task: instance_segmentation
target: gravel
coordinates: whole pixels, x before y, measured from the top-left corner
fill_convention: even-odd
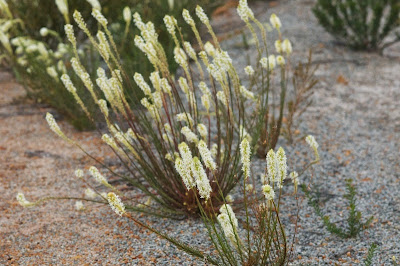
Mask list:
[[[255,12],[262,21],[267,22],[272,11],[280,17],[283,24],[282,35],[292,40],[294,51],[292,58],[306,62],[309,47],[314,51],[314,62],[321,63],[316,75],[320,81],[313,94],[313,103],[302,116],[296,143],[290,146],[283,138],[279,143],[287,151],[289,170],[299,170],[313,155],[301,136],[313,134],[320,145],[321,163],[301,177],[300,182],[317,184],[321,191],[321,199],[325,200],[322,209],[335,222],[344,226],[347,213],[345,195],[345,179],[352,178],[358,190],[357,209],[361,211],[364,219],[374,215],[372,226],[355,238],[345,240],[329,233],[304,199],[300,201],[299,225],[293,265],[352,264],[358,264],[363,261],[371,244],[375,242],[378,246],[372,265],[389,265],[393,255],[400,259],[400,159],[400,45],[392,46],[381,55],[353,51],[335,44],[334,39],[319,26],[311,11],[314,1],[306,0],[278,1],[276,6],[268,8],[268,2],[254,2]],[[61,141],[48,129],[43,116],[49,109],[27,102],[14,101],[23,95],[23,89],[14,83],[8,74],[2,72],[0,76],[2,95],[0,99],[0,155],[1,159],[0,176],[0,264],[86,264],[175,265],[203,265],[201,261],[195,260],[153,234],[114,215],[110,209],[97,204],[85,204],[87,210],[79,212],[74,209],[74,201],[49,202],[31,209],[22,209],[14,200],[17,192],[23,191],[30,200],[47,195],[64,195],[83,196],[84,185],[74,180],[73,169],[87,167],[90,162],[81,152]],[[187,243],[208,249],[208,241],[201,220],[191,218],[179,221],[142,216],[141,220],[147,222]],[[77,139],[89,150],[108,160],[112,157],[108,150],[99,146],[98,136],[89,132],[79,133],[64,121],[60,125],[67,134]],[[243,38],[239,35],[224,41],[223,47],[227,49],[240,70],[246,65],[246,54],[241,44]],[[293,213],[294,199],[288,196],[284,201],[282,216],[286,219]],[[215,20],[214,24],[226,23],[227,18],[235,20],[231,10]],[[253,164],[254,173],[262,172],[265,161],[255,158]],[[288,234],[293,233],[293,227],[287,225]],[[272,40],[276,37],[271,33],[268,38]],[[242,25],[236,21],[231,25]]]

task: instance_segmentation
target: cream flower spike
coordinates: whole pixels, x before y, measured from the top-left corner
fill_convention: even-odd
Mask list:
[[[215,170],[217,169],[217,166],[212,157],[212,153],[211,152],[207,147],[206,141],[200,140],[197,146],[199,150],[201,157],[207,168],[208,168],[214,171]]]
[[[282,25],[280,20],[278,16],[274,13],[273,13],[270,18],[270,22],[272,26],[278,30],[279,30]]]
[[[275,195],[275,193],[273,189],[270,185],[263,185],[262,188],[263,193],[265,197],[268,201],[272,201],[274,199]]]
[[[126,213],[124,204],[123,203],[119,197],[114,193],[113,192],[109,192],[107,195],[107,200],[109,204],[115,213],[120,216],[124,215]]]
[[[244,174],[244,178],[247,179],[250,175],[250,161],[251,151],[250,144],[247,138],[244,138],[241,143],[240,145],[240,149],[241,159],[243,166],[242,165],[242,170]]]
[[[35,203],[34,202],[30,202],[27,200],[26,199],[23,193],[18,193],[16,197],[18,201],[19,204],[24,207],[30,207],[35,205]]]
[[[127,5],[123,10],[123,18],[126,23],[130,23],[132,19],[132,15],[131,10]]]

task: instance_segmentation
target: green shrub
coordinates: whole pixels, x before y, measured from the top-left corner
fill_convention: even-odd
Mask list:
[[[318,0],[313,11],[320,23],[327,31],[344,43],[356,49],[375,50],[382,49],[400,40],[400,32],[396,33],[396,39],[387,43],[383,43],[385,38],[400,25],[400,2],[397,0]]]
[[[4,29],[5,37],[1,40],[20,38],[18,45],[9,44],[11,49],[5,49],[4,43],[2,46],[3,56],[13,68],[19,81],[23,84],[30,97],[40,102],[44,102],[55,108],[62,114],[78,129],[92,129],[95,123],[86,116],[74,99],[65,89],[59,79],[51,77],[43,66],[54,68],[59,76],[65,73],[70,75],[73,71],[68,61],[73,55],[72,48],[66,38],[64,30],[64,23],[73,21],[72,14],[75,9],[82,10],[82,15],[85,19],[88,29],[93,32],[99,29],[99,24],[90,14],[92,10],[88,1],[78,0],[65,1],[70,11],[63,16],[56,6],[57,1],[39,0],[23,0],[19,1],[9,1],[9,14],[5,11],[0,13],[3,18],[2,25]],[[177,65],[174,61],[173,54],[174,45],[163,23],[163,13],[169,13],[175,15],[184,8],[194,11],[196,3],[188,0],[182,1],[172,1],[173,7],[168,5],[166,1],[160,0],[149,0],[145,1],[133,0],[114,1],[106,0],[100,2],[103,12],[109,19],[109,30],[113,34],[119,56],[123,59],[119,62],[124,68],[127,75],[132,76],[136,72],[143,73],[146,79],[154,69],[145,56],[135,45],[132,37],[140,32],[132,26],[130,15],[128,20],[123,15],[123,10],[125,6],[131,11],[138,12],[153,20],[158,29],[159,40],[165,50],[171,72],[175,72]],[[84,57],[80,64],[93,76],[98,67],[105,65],[104,61],[84,34],[78,34],[76,38],[80,44],[78,48],[80,55]],[[87,108],[93,119],[97,119],[95,105],[91,100],[90,94],[82,82],[74,82],[79,95],[87,104]],[[125,88],[125,94],[130,105],[135,106],[143,94],[136,84],[130,82],[130,89]],[[212,3],[208,0],[201,1],[211,10],[217,6],[218,2]],[[184,22],[180,15],[178,21]],[[65,64],[62,68],[60,61]],[[190,39],[192,35],[185,36]],[[96,89],[97,93],[102,93]]]
[[[362,231],[368,228],[371,223],[373,219],[372,215],[367,221],[363,222],[361,221],[362,217],[361,212],[356,210],[356,198],[355,198],[357,194],[356,189],[352,183],[354,181],[351,179],[346,179],[346,187],[347,193],[344,197],[348,200],[349,204],[348,206],[349,212],[349,216],[347,220],[347,224],[348,226],[347,230],[344,229],[331,222],[329,216],[323,215],[322,211],[319,206],[318,198],[312,195],[312,191],[310,191],[305,184],[301,185],[302,190],[305,194],[309,204],[313,207],[317,215],[322,219],[323,223],[326,228],[330,233],[335,234],[342,238],[348,238],[355,237]]]

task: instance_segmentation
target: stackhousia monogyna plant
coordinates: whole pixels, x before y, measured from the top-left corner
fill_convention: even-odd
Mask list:
[[[108,69],[98,68],[96,77],[90,77],[80,60],[73,26],[69,24],[65,25],[66,34],[75,52],[75,57],[71,59],[71,65],[88,90],[104,116],[109,132],[102,135],[102,140],[113,150],[125,169],[122,173],[114,171],[102,163],[102,167],[109,169],[107,174],[93,166],[89,170],[90,174],[107,187],[115,189],[107,180],[108,175],[121,178],[155,201],[164,213],[190,213],[199,212],[198,198],[206,213],[215,212],[224,202],[223,198],[232,190],[242,177],[240,170],[240,143],[246,138],[253,148],[268,124],[270,106],[269,101],[273,78],[280,73],[280,100],[279,115],[274,137],[267,140],[276,144],[282,122],[284,102],[286,90],[286,61],[284,56],[289,56],[292,50],[290,40],[282,40],[280,32],[281,22],[274,13],[270,19],[272,27],[278,30],[280,39],[275,42],[275,47],[279,55],[269,54],[265,26],[256,19],[244,0],[239,2],[238,13],[251,32],[255,40],[259,60],[255,66],[247,66],[245,70],[251,82],[253,91],[245,87],[228,53],[221,48],[207,16],[199,5],[196,9],[196,15],[206,27],[214,43],[203,43],[195,23],[188,11],[183,9],[183,18],[191,27],[196,37],[199,52],[195,51],[191,43],[184,41],[178,25],[174,17],[166,15],[164,19],[167,28],[176,46],[174,51],[175,61],[182,69],[183,75],[176,79],[170,72],[164,50],[157,38],[157,33],[152,22],[144,23],[138,13],[133,14],[134,23],[141,32],[141,36],[135,36],[134,42],[147,56],[155,70],[149,77],[150,83],[139,73],[135,73],[133,80],[142,90],[145,96],[141,99],[133,99],[141,102],[143,108],[130,109],[124,88],[133,82],[121,66],[121,59],[112,36],[107,26],[107,20],[97,8],[92,13],[101,27],[95,37],[88,29],[82,16],[78,11],[74,11],[74,19],[78,26],[88,37],[94,47],[98,50]],[[65,74],[60,78],[67,89],[71,92],[82,109],[86,109],[85,103],[80,98],[70,77]],[[51,129],[65,140],[81,148],[79,144],[64,134],[58,126],[52,115],[48,113],[46,117]],[[261,32],[262,40],[257,39],[256,28]],[[96,85],[102,91],[101,95],[94,89]]]
[[[318,145],[313,136],[309,136],[305,139],[314,151],[315,158],[299,172],[293,171],[288,176],[287,158],[284,150],[281,146],[275,153],[272,149],[267,153],[265,171],[260,180],[255,181],[251,169],[251,148],[248,139],[244,138],[240,145],[240,155],[241,171],[243,175],[241,190],[244,201],[244,207],[240,212],[235,211],[224,196],[217,179],[216,191],[205,189],[198,195],[196,186],[192,185],[182,176],[184,182],[187,189],[192,191],[207,230],[212,250],[203,251],[198,248],[185,243],[141,221],[129,212],[130,207],[126,206],[118,195],[122,193],[112,187],[97,171],[93,170],[95,176],[101,183],[116,191],[102,194],[103,202],[107,202],[116,213],[131,220],[138,225],[144,227],[170,242],[188,254],[203,260],[208,264],[219,265],[288,265],[293,258],[294,246],[297,230],[298,211],[294,225],[295,230],[289,236],[285,228],[285,224],[282,222],[280,212],[283,207],[281,203],[284,195],[288,196],[292,193],[283,193],[283,189],[291,180],[294,186],[293,195],[296,199],[298,209],[299,205],[297,193],[299,182],[299,177],[303,175],[308,168],[319,162]],[[194,156],[192,166],[197,175],[196,181],[207,174],[201,167],[201,161]],[[45,200],[55,198],[45,198],[36,202],[28,202],[22,193],[18,193],[17,198],[21,205],[27,207],[36,205]],[[212,193],[219,193],[224,203],[217,209],[212,200],[207,200],[204,205],[202,198],[210,199]],[[94,198],[98,196],[95,192],[89,189],[86,193],[88,197]],[[81,201],[77,201],[76,208],[81,210],[83,206]],[[78,171],[76,175],[82,177],[83,173]]]

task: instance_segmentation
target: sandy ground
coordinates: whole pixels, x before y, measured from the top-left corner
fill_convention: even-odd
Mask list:
[[[394,254],[400,260],[400,195],[399,157],[400,151],[400,46],[394,46],[385,52],[385,56],[356,52],[334,45],[331,37],[318,26],[310,11],[313,1],[302,0],[298,1],[284,1],[267,11],[267,3],[255,3],[256,14],[267,22],[270,12],[276,12],[284,23],[283,34],[291,39],[294,44],[294,55],[305,59],[308,47],[314,47],[315,61],[322,63],[316,75],[321,81],[314,95],[314,103],[306,113],[300,126],[300,131],[305,134],[313,133],[320,142],[322,162],[315,174],[323,186],[334,189],[334,197],[327,202],[328,213],[334,216],[335,221],[342,220],[344,180],[349,177],[356,179],[360,194],[360,208],[366,216],[374,215],[375,219],[372,228],[353,240],[342,240],[327,233],[309,207],[303,202],[301,215],[301,227],[297,249],[297,264],[360,264],[371,242],[376,242],[380,245],[374,263],[386,265]],[[46,111],[55,112],[47,107],[31,103],[24,98],[24,91],[7,72],[0,72],[0,197],[0,265],[99,264],[170,265],[203,265],[148,232],[115,216],[109,208],[99,204],[85,204],[86,211],[75,211],[74,201],[53,201],[34,208],[25,209],[16,204],[15,195],[23,191],[29,201],[48,195],[82,196],[85,186],[72,175],[76,168],[88,168],[92,162],[78,149],[62,141],[50,131],[44,118]],[[173,221],[148,217],[140,217],[150,223],[174,234],[193,244],[200,244],[204,238],[199,220]],[[78,132],[65,122],[60,120],[60,125],[64,132],[78,141],[99,159],[110,160],[112,153],[100,142],[98,134],[91,132]],[[231,47],[230,55],[243,65],[245,61],[239,36],[228,40],[223,46]],[[216,19],[215,23],[221,25],[231,18],[234,11],[230,10]],[[288,155],[300,154],[298,149],[308,149],[301,144],[288,148]],[[219,34],[224,37],[228,29],[222,29]],[[241,25],[234,21],[230,25]],[[297,165],[294,158],[291,163]]]

